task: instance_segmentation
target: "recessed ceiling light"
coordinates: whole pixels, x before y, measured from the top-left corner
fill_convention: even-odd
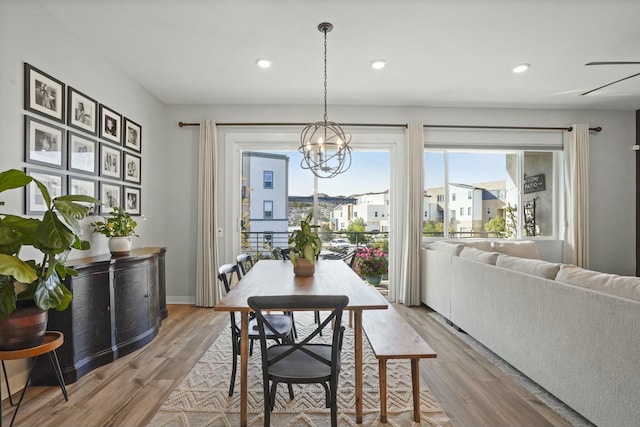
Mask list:
[[[255,62],[259,67],[264,69],[268,68],[272,65],[272,61],[270,59],[266,58],[258,58]]]
[[[386,65],[386,61],[382,59],[378,59],[371,62],[371,67],[376,70],[378,70],[383,69]]]
[[[531,65],[527,63],[522,63],[524,64],[517,65],[513,70],[514,73],[521,73],[527,71],[530,67]]]

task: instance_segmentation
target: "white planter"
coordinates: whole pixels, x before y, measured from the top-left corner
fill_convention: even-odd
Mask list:
[[[124,254],[128,254],[132,247],[132,236],[127,236],[125,237],[110,237],[108,243],[109,249],[112,254],[119,255]]]

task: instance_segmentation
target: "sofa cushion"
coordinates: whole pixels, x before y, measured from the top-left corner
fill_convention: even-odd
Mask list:
[[[484,263],[486,264],[495,265],[497,259],[500,254],[495,252],[489,252],[470,247],[464,247],[460,254],[460,258],[464,258]]]
[[[507,241],[502,240],[498,241],[493,241],[492,250],[498,252],[516,257],[534,259],[540,259],[540,255],[538,251],[536,243],[533,241]]]
[[[457,256],[459,255],[463,248],[463,244],[458,244],[450,243],[443,241],[435,241],[430,243],[425,246],[426,249],[437,250],[449,253],[449,254]]]
[[[633,276],[621,276],[613,274],[603,273],[585,269],[572,265],[562,265],[556,277],[557,282],[558,281],[588,288],[613,295],[640,301],[640,278]]]
[[[516,257],[504,254],[500,254],[497,259],[496,266],[509,269],[547,279],[554,280],[560,268],[561,264],[557,263],[553,263],[541,260]]]
[[[453,241],[447,241],[450,243],[460,244],[466,247],[470,247],[484,251],[490,252],[492,251],[491,242],[486,240],[463,239],[465,240]]]

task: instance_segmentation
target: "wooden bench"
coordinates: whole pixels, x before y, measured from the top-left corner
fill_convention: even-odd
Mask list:
[[[414,422],[420,422],[420,390],[419,359],[424,358],[433,358],[438,357],[436,353],[390,304],[388,310],[364,310],[362,318],[363,328],[379,364],[379,378],[381,423],[387,423],[387,373],[386,364],[388,359],[410,359],[411,363],[412,386],[414,415]]]

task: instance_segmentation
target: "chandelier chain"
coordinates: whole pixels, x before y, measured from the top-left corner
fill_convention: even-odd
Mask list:
[[[324,32],[324,119],[325,125],[328,120],[327,109],[327,29],[326,29],[322,32]]]

